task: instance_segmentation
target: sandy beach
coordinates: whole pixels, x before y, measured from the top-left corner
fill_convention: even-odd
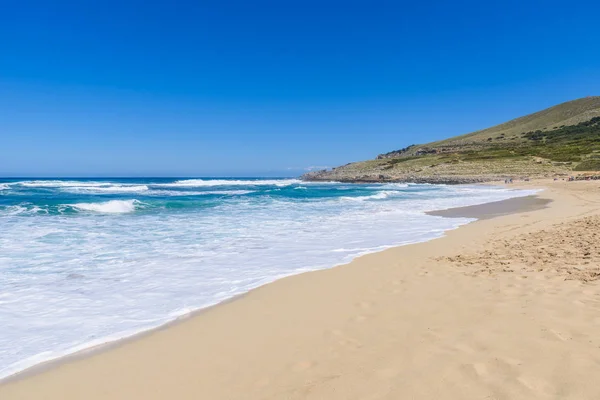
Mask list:
[[[600,347],[600,181],[567,182],[550,180],[519,183],[513,187],[546,188],[538,196],[518,201],[440,212],[440,218],[458,216],[476,217],[480,220],[447,233],[443,238],[363,256],[345,266],[288,277],[164,328],[92,353],[75,356],[11,378],[0,384],[0,399],[90,399],[331,399],[600,399]]]

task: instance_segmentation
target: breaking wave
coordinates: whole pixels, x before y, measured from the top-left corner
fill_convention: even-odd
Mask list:
[[[159,187],[200,187],[223,186],[274,186],[283,187],[301,183],[301,181],[297,179],[284,179],[262,180],[228,180],[212,179],[208,180],[202,179],[189,179],[187,180],[181,180],[171,183],[159,184],[153,185]]]
[[[67,205],[79,210],[86,211],[96,212],[101,213],[129,213],[135,211],[137,207],[143,204],[139,201],[134,199],[132,200],[113,200],[105,202],[97,203],[80,203]]]
[[[40,188],[51,188],[74,187],[98,187],[112,185],[108,183],[97,182],[91,181],[72,181],[50,180],[34,180],[32,181],[24,181],[13,183],[17,185],[25,187]]]
[[[149,190],[148,185],[103,182],[87,181],[78,181],[38,180],[32,181],[25,181],[13,183],[16,186],[31,188],[56,189],[71,193],[90,194],[117,193],[129,193],[144,192]]]
[[[73,187],[69,187],[62,190],[73,193],[91,193],[89,194],[98,193],[128,193],[145,192],[149,190],[149,187],[145,185],[108,185],[104,186],[99,186],[83,187],[79,186]]]
[[[166,190],[151,190],[145,193],[145,194],[149,196],[167,196],[171,197],[184,196],[197,196],[220,195],[228,195],[232,196],[237,195],[244,195],[253,193],[257,192],[253,190],[226,190],[204,191],[188,191]]]
[[[343,196],[339,198],[340,200],[347,201],[360,202],[368,200],[381,200],[403,194],[399,191],[385,190],[387,191],[379,191],[374,194],[366,196],[359,196],[355,197],[347,196]]]

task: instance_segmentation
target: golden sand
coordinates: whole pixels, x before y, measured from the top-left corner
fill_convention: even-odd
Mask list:
[[[436,399],[600,399],[600,283],[598,279],[600,230],[600,182],[528,182],[528,186],[544,185],[548,188],[538,197],[553,200],[544,208],[481,220],[448,233],[444,238],[364,256],[345,266],[290,277],[265,286],[238,299],[210,309],[184,321],[94,354],[62,361],[41,372],[30,373],[0,385],[0,399],[90,399],[278,399]]]

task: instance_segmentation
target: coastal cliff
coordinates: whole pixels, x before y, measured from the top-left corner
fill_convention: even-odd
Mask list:
[[[549,177],[563,177],[571,175],[575,171],[600,171],[600,95],[571,101],[486,129],[436,142],[420,145],[411,145],[404,148],[379,155],[376,159],[352,163],[327,170],[309,172],[302,176],[302,180],[313,181],[368,182],[400,182],[458,184],[503,180],[510,177],[519,179]]]

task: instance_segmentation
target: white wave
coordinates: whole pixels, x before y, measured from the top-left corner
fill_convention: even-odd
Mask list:
[[[7,184],[0,184],[0,190],[9,190],[10,188],[11,187]]]
[[[368,200],[381,200],[398,195],[403,193],[399,191],[392,191],[388,190],[386,191],[380,191],[372,195],[366,196],[359,196],[357,197],[343,196],[338,199],[345,201],[349,201],[360,202]]]
[[[49,213],[48,209],[42,208],[38,206],[34,206],[28,211],[31,213],[37,214],[38,213],[43,213],[47,214]]]
[[[70,204],[69,206],[80,210],[87,211],[97,212],[102,213],[127,213],[132,212],[136,210],[136,206],[143,204],[139,201],[134,199],[132,200],[113,200],[105,202],[95,203],[84,203]]]
[[[27,181],[17,182],[14,184],[26,187],[54,188],[67,187],[98,187],[110,185],[112,184],[104,182],[82,181],[73,181],[51,180],[36,180],[32,181]]]
[[[411,184],[403,183],[387,183],[389,184],[385,184],[379,188],[386,189],[391,189],[406,188],[410,186],[411,186]]]
[[[151,186],[162,187],[200,187],[223,186],[275,186],[282,187],[300,183],[302,182],[297,179],[281,179],[259,180],[236,180],[214,179],[190,179],[186,180],[180,180],[172,183],[158,184],[154,184]]]
[[[15,205],[11,206],[7,206],[2,210],[4,215],[16,215],[24,213],[28,211],[29,210],[25,207],[21,205]]]
[[[393,196],[401,192],[389,191],[382,191],[370,196],[369,197],[369,198],[374,199],[385,199]]]
[[[336,185],[347,184],[342,182],[336,181],[308,181],[300,180],[301,183],[307,185],[323,186],[326,185]]]
[[[16,182],[15,185],[32,188],[53,188],[62,190],[71,193],[124,193],[143,192],[149,190],[148,186],[137,184],[126,184],[105,182],[85,181],[37,180],[33,181]]]
[[[254,193],[257,191],[249,190],[232,190],[230,191],[216,191],[198,192],[196,193],[201,193],[207,195],[242,195]]]
[[[237,195],[242,195],[249,194],[257,192],[253,190],[226,190],[204,191],[188,191],[166,190],[160,190],[154,189],[148,191],[144,193],[144,195],[151,196],[171,196],[175,197],[182,196],[196,196],[219,195],[228,195],[232,196]]]
[[[93,186],[87,187],[83,186],[67,187],[62,190],[72,193],[91,193],[89,194],[98,193],[130,193],[145,192],[149,190],[149,187],[145,185],[109,185],[105,186]]]
[[[5,206],[7,207],[1,208],[0,209],[2,211],[2,215],[7,215],[11,216],[23,214],[36,214],[43,213],[48,214],[48,209],[37,206],[30,203],[22,203],[18,205]]]

